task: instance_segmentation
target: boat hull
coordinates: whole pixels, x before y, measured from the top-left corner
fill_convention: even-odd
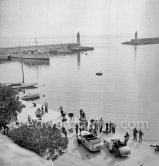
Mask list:
[[[11,57],[11,59],[18,58],[19,59],[23,58],[21,59],[37,59],[40,60],[38,59],[43,60],[49,60],[49,56],[46,54],[22,54],[24,55],[16,54],[12,54]]]
[[[26,83],[22,84],[19,86],[10,86],[14,89],[23,89],[32,88],[36,88],[37,83],[32,83],[28,84],[30,83],[24,84]]]
[[[40,94],[35,94],[31,95],[27,95],[19,98],[22,100],[29,101],[31,100],[31,101],[34,100],[39,99],[40,98]]]

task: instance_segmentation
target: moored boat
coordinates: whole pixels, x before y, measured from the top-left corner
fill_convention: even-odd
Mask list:
[[[102,72],[97,72],[96,75],[101,76],[102,74]]]
[[[40,98],[40,94],[30,94],[26,95],[22,97],[19,98],[22,100],[26,100],[26,101],[39,99]]]
[[[17,83],[19,82],[15,83],[4,83],[5,86],[11,86],[9,87],[17,86],[21,86],[23,84],[21,83]]]
[[[28,59],[38,59],[45,60],[49,60],[49,58],[48,54],[43,53],[43,54],[36,52],[38,53],[34,53],[22,54],[23,55],[19,54],[13,54],[9,55],[11,56],[11,60],[13,58]]]
[[[22,83],[21,85],[15,86],[10,86],[14,89],[23,89],[32,88],[36,88],[37,83]]]

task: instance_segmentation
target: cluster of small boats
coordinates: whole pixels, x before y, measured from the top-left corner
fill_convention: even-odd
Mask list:
[[[13,88],[11,89],[17,89],[15,90],[21,91],[25,89],[28,89],[37,88],[37,83],[6,83],[3,85],[8,86]],[[29,94],[19,97],[21,100],[26,100],[26,101],[39,99],[40,98],[40,94],[30,94],[29,92]]]
[[[5,85],[13,88],[14,89],[18,89],[18,90],[30,88],[36,88],[37,83],[5,83]]]

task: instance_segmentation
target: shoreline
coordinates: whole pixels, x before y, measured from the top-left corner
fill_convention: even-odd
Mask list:
[[[18,120],[19,120],[23,122],[27,122],[28,120],[28,115],[31,116],[32,120],[33,119],[35,118],[36,120],[36,116],[35,113],[37,109],[42,107],[42,105],[37,103],[36,104],[35,108],[33,105],[33,102],[23,101],[25,100],[20,100],[25,106],[22,110],[22,111],[19,115],[18,113],[18,118],[17,116]],[[49,113],[45,114],[44,113],[43,122],[54,121],[59,120],[60,116],[61,116],[59,112],[51,109],[48,109],[48,111]]]
[[[146,166],[152,166],[157,165],[159,164],[158,153],[154,153],[154,148],[150,147],[150,145],[147,141],[143,141],[143,143],[135,142],[131,139],[133,138],[131,136],[128,143],[128,146],[131,150],[132,152],[129,157],[123,158],[115,158],[114,154],[109,153],[108,149],[105,147],[99,152],[93,153],[88,151],[84,146],[80,145],[78,146],[76,138],[75,129],[74,129],[73,133],[68,132],[68,129],[69,125],[67,124],[68,139],[69,139],[68,147],[66,152],[56,160],[54,162],[55,166],[59,166],[63,165],[68,166],[81,166],[79,165],[88,166],[97,165],[101,166],[110,165],[111,161],[119,166],[126,166],[131,163],[132,166],[145,164],[143,165]],[[41,108],[42,104],[36,104],[36,107],[33,107],[33,105],[31,102],[23,101],[21,102],[27,107],[23,108],[22,112],[25,111],[23,115],[25,117],[26,122],[29,114],[31,117],[35,117],[35,112],[37,108]],[[44,122],[53,121],[57,123],[61,121],[60,116],[61,116],[60,112],[50,109],[48,109],[48,114],[47,112],[44,116]],[[117,138],[124,139],[124,135],[121,131],[117,129],[115,134],[111,134],[99,133],[99,135],[102,139],[107,138]],[[20,118],[20,116],[17,117]]]

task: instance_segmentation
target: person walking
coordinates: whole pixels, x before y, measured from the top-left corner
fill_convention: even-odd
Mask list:
[[[127,146],[127,143],[129,139],[130,136],[128,132],[127,131],[124,137],[125,139],[125,141],[124,141]]]
[[[135,128],[134,127],[133,134],[133,138],[134,136],[133,141],[134,139],[137,143],[137,136],[138,130]]]
[[[100,134],[102,132],[103,126],[103,121],[101,117],[100,122]]]
[[[76,136],[78,133],[78,127],[79,129],[78,123],[75,124]]]
[[[112,153],[113,151],[114,142],[112,138],[111,141],[109,143],[109,152]]]
[[[48,113],[48,103],[45,101],[44,105],[45,109],[45,113]]]
[[[81,135],[82,127],[82,123],[80,121],[79,128],[80,133]]]
[[[109,131],[111,134],[112,130],[112,124],[110,120],[109,125]]]
[[[95,130],[96,136],[98,132],[98,124],[97,119],[94,124]]]
[[[142,138],[144,134],[141,130],[140,128],[139,133],[139,141],[137,141],[142,143]]]
[[[108,134],[109,125],[107,121],[106,124],[106,134]]]
[[[112,123],[112,133],[115,134],[115,123]]]

